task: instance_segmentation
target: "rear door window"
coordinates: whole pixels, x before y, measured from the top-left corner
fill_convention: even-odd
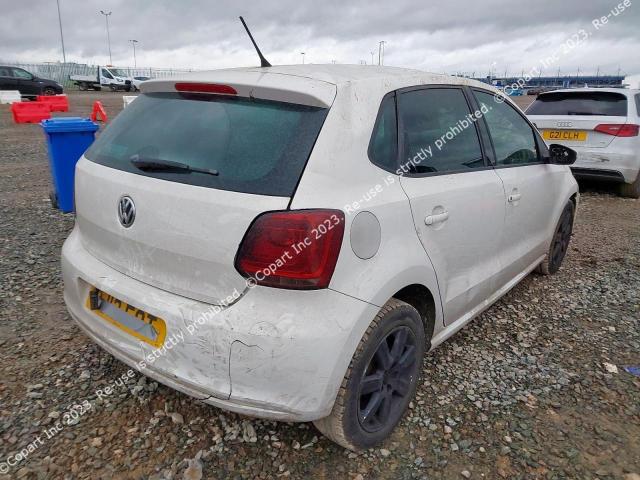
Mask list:
[[[141,95],[117,116],[85,154],[89,160],[120,170],[170,181],[225,190],[275,196],[292,196],[326,116],[327,109],[287,103],[212,95],[169,93],[151,93]],[[214,176],[199,172],[183,173],[172,171],[140,170],[130,162],[135,157],[143,159],[176,162],[195,168],[219,171],[219,176]]]
[[[411,174],[462,172],[477,168],[485,167],[482,151],[475,124],[468,119],[471,112],[463,91],[458,88],[427,88],[404,92],[398,95],[398,108],[402,130],[403,156],[400,163],[408,169]]]
[[[489,131],[495,152],[497,166],[510,166],[537,163],[542,161],[539,155],[533,129],[516,109],[504,101],[496,101],[496,97],[490,93],[474,90],[475,95],[484,113],[484,118]]]
[[[612,92],[549,92],[551,93],[540,94],[527,110],[527,115],[586,115],[609,116],[627,116],[627,97],[623,94]]]

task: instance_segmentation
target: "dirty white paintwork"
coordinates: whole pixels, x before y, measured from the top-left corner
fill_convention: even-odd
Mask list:
[[[120,272],[154,286],[187,297],[218,305],[234,290],[244,291],[246,281],[234,268],[235,253],[249,225],[258,214],[266,210],[278,210],[287,208],[288,199],[283,197],[268,197],[169,182],[117,170],[94,163],[82,157],[77,166],[75,190],[76,200],[76,220],[83,245],[91,254]],[[126,230],[120,225],[117,215],[118,200],[125,194],[135,199],[137,212],[134,224]]]
[[[577,151],[577,159],[573,166],[586,169],[607,170],[621,173],[626,183],[634,182],[640,171],[640,136],[630,137],[617,137],[592,130],[599,124],[640,124],[640,101],[636,101],[635,97],[640,94],[640,90],[603,88],[581,88],[583,89],[559,90],[554,92],[582,92],[586,91],[611,92],[627,96],[627,117],[615,116],[572,115],[568,116],[554,115],[528,115],[529,119],[536,125],[539,130],[548,129],[559,129],[584,130],[588,132],[587,140],[582,142],[561,140],[547,141],[547,143],[556,143],[565,145]],[[559,126],[559,122],[564,125],[570,121],[571,127]]]
[[[368,160],[367,149],[380,103],[385,93],[407,86],[427,84],[464,84],[491,88],[471,80],[392,68],[312,65],[228,70],[190,75],[184,81],[220,83],[234,86],[240,94],[331,108],[293,198],[257,196],[174,183],[119,171],[81,159],[76,172],[77,223],[63,250],[64,298],[73,317],[95,341],[132,367],[155,350],[102,321],[83,306],[91,285],[167,321],[167,336],[182,334],[185,339],[142,371],[151,377],[212,404],[238,412],[277,419],[303,421],[322,418],[330,412],[340,384],[360,339],[381,306],[403,287],[416,284],[428,288],[435,301],[435,324],[430,346],[434,348],[511,288],[542,260],[563,205],[578,190],[568,168],[546,165],[527,179],[502,178],[490,169],[469,174],[432,177],[428,189],[377,168]],[[262,211],[283,209],[334,208],[345,212],[345,233],[339,259],[328,290],[294,291],[263,287],[248,288],[233,266],[234,255],[250,222]],[[529,185],[521,204],[549,199],[549,210],[523,205],[524,215],[508,214],[503,181]],[[126,233],[117,221],[117,200],[125,193],[135,197],[138,208],[135,225]],[[352,222],[362,210],[377,220],[374,256],[360,231],[351,237]],[[416,221],[446,205],[452,215],[442,228],[430,229]],[[501,247],[503,228],[518,230],[527,227],[534,239],[519,237],[515,248]],[[142,92],[173,91],[176,80],[144,82]],[[215,305],[224,305],[191,336],[188,327]],[[550,185],[540,187],[537,182],[549,173]],[[236,291],[237,297],[227,305],[224,298]]]
[[[313,291],[295,291],[256,287],[248,290],[240,300],[210,315],[211,305],[161,290],[117,272],[94,257],[82,245],[80,229],[76,226],[64,245],[62,268],[65,281],[65,301],[72,316],[88,334],[114,355],[137,369],[154,349],[91,314],[84,306],[89,290],[89,283],[114,296],[164,319],[167,325],[167,337],[177,336],[177,344],[141,370],[146,374],[177,389],[210,403],[242,413],[281,419],[310,420],[329,414],[336,388],[342,379],[350,357],[346,352],[360,338],[354,338],[354,325],[368,321],[377,313],[378,307],[329,289]],[[199,325],[193,335],[189,332],[189,325]]]

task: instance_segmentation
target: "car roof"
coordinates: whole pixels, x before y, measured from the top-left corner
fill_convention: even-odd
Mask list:
[[[472,85],[494,90],[493,86],[468,78],[432,73],[414,69],[384,66],[337,64],[300,64],[298,65],[282,65],[267,67],[246,67],[189,73],[172,80],[211,81],[216,81],[222,73],[235,73],[239,75],[246,73],[257,73],[283,75],[301,77],[324,82],[339,86],[347,84],[371,82],[375,83],[381,80],[389,80],[395,83],[404,83],[408,85],[437,84],[457,84]],[[419,83],[415,82],[420,79]]]
[[[395,67],[363,65],[306,64],[264,67],[252,67],[225,69],[190,73],[168,79],[157,79],[144,82],[141,86],[142,93],[172,90],[177,82],[198,83],[217,83],[231,86],[237,90],[239,95],[324,107],[331,106],[337,93],[342,91],[355,98],[366,98],[376,102],[386,93],[406,87],[428,85],[465,85],[478,87],[497,92],[493,86],[471,79]]]
[[[261,71],[271,73],[286,75],[299,76],[323,81],[337,85],[349,83],[390,78],[398,79],[401,78],[413,78],[428,73],[420,70],[387,66],[328,64],[309,64],[305,65],[286,65],[263,68],[247,68],[248,71]],[[444,80],[446,78],[456,78],[445,75],[431,74],[440,77]],[[435,78],[433,83],[438,83]]]

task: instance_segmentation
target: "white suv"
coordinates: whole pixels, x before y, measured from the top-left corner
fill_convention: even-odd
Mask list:
[[[181,80],[155,80],[143,83],[141,95],[108,126],[76,166],[76,226],[63,246],[64,295],[70,314],[92,339],[116,357],[154,379],[215,406],[248,415],[291,421],[313,421],[324,434],[349,449],[367,448],[382,441],[398,423],[417,387],[423,356],[497,300],[534,269],[553,274],[560,266],[568,247],[578,196],[577,186],[567,165],[575,153],[563,146],[548,148],[520,110],[490,87],[476,81],[395,68],[308,65],[225,70],[194,75]]]
[[[578,179],[591,179],[619,183],[621,195],[633,198],[640,198],[640,90],[605,88],[580,88],[582,89],[559,90],[541,94],[528,108],[526,112],[529,118],[541,131],[546,140],[570,147],[577,152],[577,160],[572,169]]]

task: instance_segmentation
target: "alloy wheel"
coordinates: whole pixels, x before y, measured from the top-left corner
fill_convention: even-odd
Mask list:
[[[391,331],[383,338],[369,362],[360,383],[358,398],[358,419],[363,429],[369,432],[376,432],[391,424],[395,424],[404,411],[407,397],[411,394],[413,385],[417,377],[419,365],[416,358],[416,336],[410,328],[403,326]]]

